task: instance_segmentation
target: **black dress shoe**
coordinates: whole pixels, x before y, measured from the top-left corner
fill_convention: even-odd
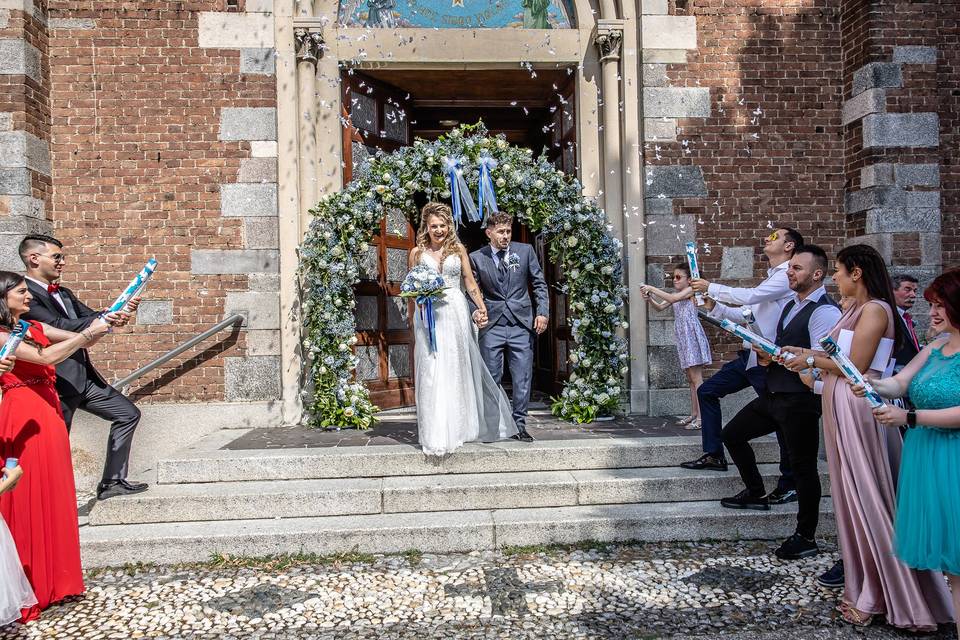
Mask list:
[[[520,429],[517,434],[509,437],[515,440],[526,442],[533,442],[534,438],[524,429]]]
[[[680,463],[682,468],[694,470],[705,470],[728,471],[728,464],[724,457],[711,454],[705,454],[696,460]]]
[[[745,489],[733,497],[723,498],[720,502],[722,506],[727,508],[736,509],[769,510],[770,506],[765,496],[752,496],[747,489]]]
[[[119,480],[106,483],[102,481],[97,488],[97,500],[104,500],[117,496],[131,495],[143,492],[147,490],[149,485],[145,483],[140,483],[130,482],[126,480]]]
[[[794,533],[774,552],[778,558],[786,560],[795,560],[813,556],[819,554],[819,548],[815,540],[807,539],[798,533]]]
[[[842,589],[845,583],[844,576],[843,560],[838,560],[829,570],[818,576],[817,580],[818,584],[824,587],[834,589]]]
[[[783,489],[778,487],[766,496],[770,504],[784,504],[798,501],[797,493],[795,489]]]

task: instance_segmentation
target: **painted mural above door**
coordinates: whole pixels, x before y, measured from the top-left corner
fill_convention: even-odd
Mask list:
[[[426,28],[482,28],[555,29],[570,28],[574,27],[572,0],[342,0],[339,9],[339,25],[346,27],[369,27],[390,28],[403,27]]]

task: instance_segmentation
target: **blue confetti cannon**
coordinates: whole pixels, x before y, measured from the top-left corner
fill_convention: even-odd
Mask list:
[[[691,279],[699,279],[700,277],[699,265],[697,259],[697,246],[695,242],[687,242],[685,245],[686,256],[690,272]],[[697,306],[702,306],[705,304],[703,294],[699,293],[695,293],[695,298]]]
[[[884,406],[884,401],[849,358],[842,350],[834,339],[829,336],[825,336],[819,342],[825,352],[840,369],[848,381],[852,384],[863,386],[865,393],[865,399],[870,405],[874,409]]]
[[[155,258],[151,258],[137,276],[135,276],[127,287],[117,298],[111,306],[106,309],[105,313],[114,313],[120,311],[145,288],[149,280],[158,266],[158,262]]]
[[[701,311],[697,311],[701,319],[737,337],[751,345],[760,349],[772,357],[777,358],[783,357],[784,360],[792,360],[796,355],[792,353],[782,351],[782,349],[773,342],[753,332],[741,325],[733,322],[727,319],[716,319]]]
[[[26,335],[29,328],[29,323],[23,320],[19,320],[16,327],[10,333],[2,347],[0,347],[0,359],[15,355],[16,350]]]

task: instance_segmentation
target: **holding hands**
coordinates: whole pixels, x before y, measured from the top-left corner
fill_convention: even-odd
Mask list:
[[[488,318],[487,314],[486,309],[477,308],[472,315],[473,322],[477,325],[478,329],[483,329],[488,323]]]

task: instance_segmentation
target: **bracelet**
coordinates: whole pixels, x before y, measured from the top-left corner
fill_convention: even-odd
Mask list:
[[[92,333],[88,329],[84,329],[79,333],[88,341],[92,341],[93,339]]]

